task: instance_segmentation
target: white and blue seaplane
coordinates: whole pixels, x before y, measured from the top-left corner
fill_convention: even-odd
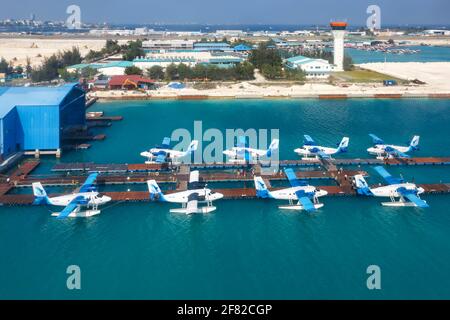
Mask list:
[[[413,151],[418,150],[420,136],[415,135],[412,139],[408,146],[403,146],[391,145],[385,144],[385,142],[377,136],[373,134],[369,134],[373,141],[374,146],[367,149],[367,151],[369,154],[377,156],[378,159],[391,158],[411,158],[407,153]]]
[[[202,213],[208,213],[216,210],[216,207],[212,205],[213,201],[223,198],[223,194],[215,192],[210,189],[208,189],[206,183],[199,181],[199,171],[192,171],[190,174],[188,186],[188,190],[184,191],[167,194],[163,194],[160,188],[155,180],[148,180],[147,183],[150,195],[150,199],[153,201],[158,201],[176,203],[181,203],[183,208],[170,209],[170,212],[175,213],[183,213],[187,214]],[[199,206],[199,204],[207,204],[203,206]]]
[[[304,135],[304,143],[302,147],[294,150],[294,152],[301,156],[303,160],[320,159],[330,159],[332,155],[347,152],[348,147],[349,143],[349,137],[344,137],[341,142],[337,144],[337,148],[318,146],[316,142],[308,135]]]
[[[233,163],[248,163],[255,160],[257,161],[263,157],[271,158],[273,154],[279,147],[279,139],[273,139],[268,149],[260,149],[250,148],[247,143],[246,138],[243,136],[238,137],[238,142],[236,146],[222,152],[228,157],[228,162]]]
[[[311,212],[323,207],[323,204],[319,202],[318,198],[327,195],[327,191],[318,189],[314,186],[308,185],[306,182],[299,180],[292,169],[285,169],[285,173],[291,185],[290,188],[272,191],[269,191],[263,179],[259,176],[255,176],[254,179],[257,197],[265,199],[288,200],[290,205],[284,206],[279,206],[280,209],[293,210],[304,210]],[[294,201],[298,201],[295,205]]]
[[[169,161],[175,162],[179,159],[188,155],[197,150],[198,144],[198,140],[193,140],[189,145],[186,151],[181,151],[173,150],[170,145],[171,141],[170,137],[165,137],[162,142],[162,144],[151,149],[147,151],[141,152],[140,155],[148,159],[145,163],[164,163]]]
[[[40,182],[32,183],[32,187],[34,196],[34,205],[41,205],[64,206],[65,208],[60,212],[52,213],[52,216],[56,216],[59,219],[63,219],[69,217],[89,217],[102,213],[97,207],[111,201],[110,197],[99,193],[94,184],[95,180],[97,179],[98,173],[91,173],[84,183],[79,189],[78,191],[71,194],[49,198],[45,190]]]
[[[396,178],[391,175],[381,166],[378,166],[374,168],[377,173],[379,173],[388,184],[389,185],[373,188],[369,187],[369,186],[362,175],[354,175],[354,184],[358,194],[367,196],[382,197],[386,197],[390,198],[391,202],[382,202],[382,206],[405,207],[411,207],[411,206],[423,208],[430,207],[427,203],[418,196],[424,192],[423,187],[419,187],[415,184],[406,182],[401,178]],[[399,197],[399,201],[395,199]]]

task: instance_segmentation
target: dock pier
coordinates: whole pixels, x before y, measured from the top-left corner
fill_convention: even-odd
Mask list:
[[[172,184],[175,188],[167,191],[168,194],[187,189],[190,170],[202,170],[200,177],[202,181],[209,183],[220,182],[226,182],[241,183],[239,187],[212,189],[223,194],[225,199],[251,199],[257,197],[254,188],[246,186],[252,183],[254,175],[259,175],[262,171],[261,164],[235,164],[223,163],[201,164],[106,164],[84,163],[61,163],[54,166],[50,175],[35,175],[31,173],[40,165],[39,159],[27,159],[7,176],[0,178],[0,205],[30,205],[33,201],[33,194],[15,194],[10,192],[17,188],[23,188],[30,187],[33,182],[40,182],[45,186],[70,186],[76,189],[84,182],[88,173],[95,171],[100,173],[97,179],[97,185],[120,185],[145,184],[147,180],[153,179],[160,183]],[[368,176],[367,171],[343,169],[344,166],[379,165],[450,165],[450,158],[413,158],[406,161],[395,159],[380,160],[374,159],[346,159],[314,161],[293,160],[279,161],[280,169],[287,167],[302,167],[309,170],[296,171],[297,179],[306,180],[318,179],[334,181],[336,185],[319,186],[318,188],[328,191],[329,196],[355,196],[356,192],[352,184],[352,177],[357,174]],[[113,201],[150,201],[148,191],[112,191],[103,193],[111,197]],[[418,184],[429,194],[450,194],[450,183],[440,183],[438,184]],[[267,187],[275,190],[280,188],[270,188],[273,181],[285,181],[286,177],[283,170],[262,175]]]

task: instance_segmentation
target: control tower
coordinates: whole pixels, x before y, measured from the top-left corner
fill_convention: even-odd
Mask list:
[[[332,33],[334,38],[334,57],[335,71],[343,71],[344,59],[344,40],[347,26],[347,22],[339,21],[335,21],[330,23],[332,29]]]

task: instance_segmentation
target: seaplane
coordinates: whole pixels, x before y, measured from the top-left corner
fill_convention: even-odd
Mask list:
[[[165,137],[162,142],[162,144],[151,149],[147,151],[141,152],[140,155],[148,159],[145,163],[164,163],[170,160],[175,163],[178,159],[186,156],[197,150],[198,144],[198,140],[193,140],[189,145],[186,151],[179,151],[171,149],[170,145],[171,141],[170,137]]]
[[[269,191],[262,177],[258,176],[254,176],[254,180],[257,198],[284,200],[289,200],[289,205],[285,206],[279,206],[280,209],[293,210],[305,210],[309,212],[315,211],[323,206],[323,204],[319,202],[318,198],[326,195],[329,193],[324,190],[320,190],[313,186],[308,185],[306,182],[299,180],[292,169],[285,169],[285,173],[292,187],[274,191]],[[294,201],[298,201],[295,205]]]
[[[59,219],[63,219],[69,217],[89,217],[102,213],[97,207],[111,201],[111,198],[105,195],[100,194],[94,185],[95,180],[97,179],[98,173],[91,173],[77,192],[71,194],[49,198],[45,190],[40,182],[32,183],[32,187],[34,196],[34,205],[41,205],[64,206],[65,208],[60,212],[52,213],[52,216],[55,216]]]
[[[208,189],[206,183],[199,181],[199,171],[192,171],[190,174],[188,186],[188,190],[164,195],[155,180],[148,180],[147,183],[150,196],[150,200],[175,203],[181,203],[183,208],[170,209],[170,213],[183,213],[187,214],[202,213],[209,213],[216,210],[216,207],[212,205],[213,201],[223,198],[223,194],[215,192],[210,189]],[[204,206],[199,206],[199,204],[207,204]]]
[[[367,149],[369,154],[377,156],[378,159],[391,158],[411,158],[407,153],[413,151],[418,150],[420,136],[415,135],[408,146],[403,146],[389,145],[385,144],[383,140],[373,134],[369,134],[373,141],[374,146]]]
[[[337,144],[337,148],[318,146],[316,142],[308,135],[304,135],[304,145],[300,148],[295,149],[294,152],[301,156],[303,160],[316,159],[330,159],[332,155],[346,152],[349,144],[349,137],[344,137],[341,142]]]
[[[396,178],[392,176],[381,166],[378,166],[373,169],[388,183],[388,185],[374,188],[370,188],[362,175],[354,175],[354,184],[358,194],[366,196],[383,197],[389,197],[391,201],[389,202],[382,202],[382,206],[401,207],[411,207],[411,206],[423,208],[430,207],[427,203],[418,196],[424,192],[424,189],[413,183],[404,182],[403,178]],[[395,199],[399,197],[399,201]]]
[[[271,144],[267,150],[261,149],[257,149],[248,147],[245,136],[241,136],[238,138],[238,142],[236,146],[222,152],[228,157],[228,162],[233,163],[248,163],[254,159],[257,161],[262,157],[271,158],[273,154],[279,147],[279,140],[277,139],[272,140]]]

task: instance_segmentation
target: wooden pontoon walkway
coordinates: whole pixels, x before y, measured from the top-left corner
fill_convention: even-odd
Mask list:
[[[51,170],[55,172],[84,172],[95,171],[104,173],[125,172],[142,172],[172,170],[179,168],[183,164],[105,164],[97,164],[90,162],[85,163],[62,163],[55,165]],[[400,159],[387,159],[383,160],[377,159],[337,159],[329,160],[329,164],[337,167],[344,166],[377,165],[390,165],[388,166],[405,165],[411,166],[418,165],[450,165],[450,157],[424,157],[420,158]],[[190,170],[211,170],[244,169],[253,166],[246,164],[216,163],[189,164]],[[280,168],[289,167],[318,166],[323,165],[323,161],[315,160],[285,160],[279,161]]]
[[[173,166],[150,164],[108,164],[102,165],[90,163],[79,163],[59,164],[55,166],[53,175],[32,175],[32,171],[40,164],[39,160],[30,159],[23,162],[7,178],[0,181],[0,204],[11,205],[31,205],[34,197],[30,194],[10,194],[14,188],[29,187],[31,183],[39,181],[45,186],[72,186],[74,190],[83,183],[89,171],[97,171],[101,172],[97,179],[97,185],[124,185],[144,183],[151,178],[161,183],[171,183],[175,185],[175,190],[167,191],[169,193],[186,189],[190,171],[202,168],[201,179],[207,182],[231,182],[242,183],[243,187],[217,189],[213,190],[224,194],[224,199],[247,199],[256,198],[254,187],[247,187],[247,183],[252,182],[255,174],[259,175],[262,169],[259,165],[198,164]],[[414,165],[443,165],[450,164],[450,158],[415,158],[403,161],[392,159],[384,161],[373,159],[355,159],[323,161],[319,162],[290,160],[280,162],[281,167],[309,165],[319,166],[324,170],[311,170],[297,171],[296,174],[299,179],[331,179],[337,184],[333,186],[320,186],[319,188],[327,190],[330,196],[351,196],[356,194],[352,184],[352,177],[358,173],[367,176],[367,172],[360,170],[345,170],[339,166],[359,164]],[[128,191],[126,192],[102,192],[116,201],[150,201],[148,191]],[[450,194],[450,184],[442,183],[440,184],[420,184],[428,194]],[[286,180],[285,174],[281,171],[262,176],[270,187],[272,181],[279,181]]]

